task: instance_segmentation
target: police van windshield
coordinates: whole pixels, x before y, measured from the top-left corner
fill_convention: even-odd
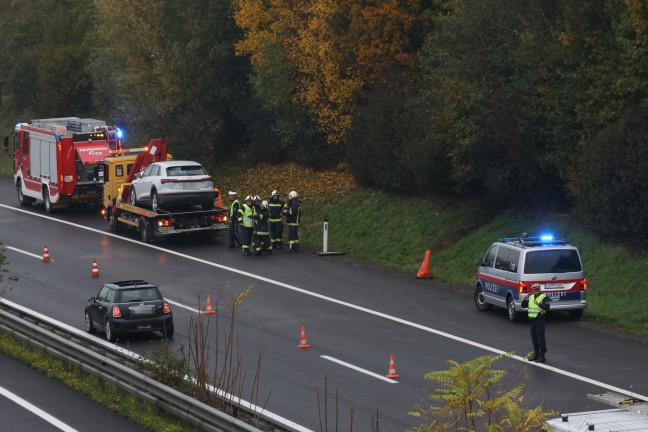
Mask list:
[[[582,271],[582,266],[577,251],[573,249],[554,249],[552,250],[547,250],[533,251],[526,254],[525,265],[525,269],[524,273],[529,274],[558,273],[563,273],[578,272]]]

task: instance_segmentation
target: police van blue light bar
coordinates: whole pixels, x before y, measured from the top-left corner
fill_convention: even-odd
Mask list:
[[[552,241],[554,240],[554,236],[550,234],[544,234],[540,236],[541,241]]]

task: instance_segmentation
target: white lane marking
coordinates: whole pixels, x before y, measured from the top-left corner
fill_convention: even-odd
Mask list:
[[[64,423],[27,401],[23,399],[6,389],[0,386],[0,394],[46,421],[61,430],[65,432],[78,432],[77,430],[71,427]]]
[[[332,357],[325,355],[321,355],[321,358],[334,362],[351,369],[364,373],[368,375],[390,383],[397,383],[399,382],[394,380],[359,367],[354,365]]]
[[[136,244],[207,265],[218,268],[281,287],[313,297],[372,315],[443,337],[496,354],[505,354],[508,352],[460,337],[413,322],[329,297],[271,279],[188,255],[179,252],[148,244],[111,233],[42,215],[0,204],[0,207],[53,221]],[[514,355],[510,357],[531,366],[541,367],[559,374],[627,396],[648,400],[648,396],[642,395],[573,373],[541,363],[529,363],[525,357]]]
[[[31,256],[40,260],[42,260],[42,256],[25,251],[11,246],[3,246],[7,249],[27,255]],[[50,261],[53,261],[51,258]]]
[[[62,328],[80,338],[92,338],[93,342],[101,344],[106,347],[129,357],[137,361],[150,361],[139,354],[120,347],[116,344],[107,342],[106,340],[90,336],[85,332],[62,322],[60,322],[40,313],[3,298],[0,298],[0,302],[8,305],[18,310],[36,317],[41,320]],[[228,393],[209,384],[209,389],[223,398],[231,401],[253,412],[259,413],[261,415],[277,424],[281,424],[297,432],[314,432],[314,431],[291,421],[262,407],[258,406],[238,397]]]
[[[197,309],[190,307],[178,302],[170,300],[167,298],[165,298],[166,301],[171,304],[184,309],[188,310],[197,314],[204,313],[204,311],[201,311]]]

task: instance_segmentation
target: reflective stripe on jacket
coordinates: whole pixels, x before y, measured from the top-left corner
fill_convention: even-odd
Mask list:
[[[529,296],[528,305],[528,318],[535,318],[539,315],[541,315],[545,313],[543,309],[539,306],[543,301],[546,296],[545,294],[541,294],[537,296],[538,304],[536,304],[535,300],[537,295],[533,294]]]
[[[246,202],[239,208],[239,217],[238,219],[242,226],[248,228],[253,228],[254,224],[254,220],[250,216],[255,215],[255,210],[253,206],[248,206]]]
[[[299,226],[301,218],[301,205],[300,201],[296,198],[290,200],[286,207],[287,209],[286,225],[291,226]]]
[[[232,221],[238,218],[238,214],[240,207],[240,202],[236,199],[230,203],[229,209],[229,213],[228,214],[231,222]]]

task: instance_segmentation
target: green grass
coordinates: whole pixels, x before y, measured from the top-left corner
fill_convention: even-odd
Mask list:
[[[12,156],[4,153],[4,148],[0,148],[0,176],[9,176],[13,175],[13,167]]]
[[[558,234],[567,236],[568,240],[578,246],[581,253],[588,283],[588,306],[582,319],[606,323],[617,330],[648,340],[648,309],[644,307],[648,299],[648,252],[604,242],[567,215],[555,215],[528,217],[503,213],[486,222],[477,204],[469,202],[455,203],[429,199],[423,200],[370,191],[355,191],[346,193],[321,205],[304,208],[304,223],[300,231],[300,241],[308,248],[315,251],[322,250],[322,221],[326,218],[329,222],[329,251],[342,251],[350,257],[380,266],[409,273],[415,277],[427,249],[431,250],[430,269],[434,278],[454,285],[466,294],[472,292],[475,272],[474,260],[483,256],[492,242],[499,237],[517,236],[524,232],[534,235],[549,229]]]

